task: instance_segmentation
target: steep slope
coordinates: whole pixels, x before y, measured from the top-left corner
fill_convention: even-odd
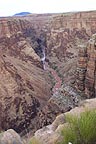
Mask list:
[[[88,40],[89,37],[96,32],[96,12],[92,11],[94,12],[87,12],[69,13],[63,14],[55,16],[53,18],[50,23],[50,30],[48,34],[48,38],[47,43],[49,53],[51,48],[51,55],[53,51],[54,53],[58,54],[56,55],[61,54],[60,56],[67,56],[67,51],[70,47],[72,49],[73,47],[71,46],[78,46],[77,43],[78,41],[80,44],[80,39],[81,41]],[[73,55],[74,55],[74,50],[73,53],[72,51]],[[60,50],[62,51],[59,51]]]
[[[85,47],[84,45],[80,46],[78,55],[77,64],[77,68],[74,70],[77,71],[73,74],[74,78],[74,79],[73,83],[72,80],[68,82],[62,84],[61,88],[58,89],[60,90],[55,91],[57,92],[53,94],[49,101],[48,101],[51,106],[54,105],[58,107],[59,111],[60,112],[64,112],[68,111],[77,106],[78,106],[79,102],[87,98],[89,98],[96,97],[96,49],[95,45],[96,41],[96,34],[94,34],[90,39]],[[57,111],[57,109],[53,110],[56,111]]]
[[[51,87],[51,84],[47,75],[43,70],[42,68],[42,64],[39,56],[37,55],[32,47],[25,37],[24,33],[26,29],[30,24],[25,20],[21,20],[15,19],[14,21],[14,18],[8,19],[6,17],[6,20],[2,19],[0,21],[0,72],[0,128],[1,130],[5,130],[9,128],[14,128],[17,132],[21,132],[31,125],[32,130],[36,129],[36,118],[38,113],[43,106],[46,105],[47,101],[51,95],[50,91]],[[40,127],[38,121],[38,128]]]
[[[46,41],[47,49],[46,47],[47,58],[49,61],[50,66],[57,71],[58,74],[61,78],[63,83],[66,84],[70,84],[70,82],[74,83],[75,78],[76,74],[76,70],[78,58],[78,54],[79,50],[82,51],[84,50],[88,41],[92,35],[96,33],[96,12],[94,11],[90,11],[92,12],[83,12],[73,13],[69,13],[53,16],[50,22],[49,29],[47,32],[46,37]],[[91,72],[94,73],[94,70],[92,70],[96,68],[91,68],[92,65],[94,65],[93,67],[95,67],[95,47],[96,46],[91,46],[94,47],[93,49],[89,47],[87,50],[88,56],[86,57],[91,57],[88,63],[88,67],[90,67],[86,69],[91,69]],[[86,73],[86,83],[87,87],[92,84],[91,78],[88,78],[90,74],[87,74],[90,72]],[[87,94],[87,88],[85,93],[91,97],[91,94]],[[79,83],[79,86],[82,87],[82,83]],[[84,46],[80,48],[80,45],[84,45]],[[82,58],[81,61],[83,61]],[[91,88],[92,87],[88,88],[91,89]],[[83,57],[82,55],[81,58]],[[94,61],[93,63],[91,62]],[[94,41],[93,44],[94,45]]]
[[[82,91],[86,91],[85,92],[88,98],[95,97],[96,95],[96,34],[94,34],[89,41],[86,47],[82,46],[81,48],[80,46],[79,55],[77,67],[77,79],[76,77],[77,88]]]

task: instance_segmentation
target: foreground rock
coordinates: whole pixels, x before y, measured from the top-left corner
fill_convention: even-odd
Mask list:
[[[35,133],[34,138],[38,140],[40,143],[41,144],[56,144],[56,142],[60,142],[62,140],[61,131],[64,127],[65,125],[66,127],[66,123],[65,116],[69,114],[74,115],[75,115],[79,116],[80,114],[81,113],[87,110],[91,110],[96,109],[96,98],[92,99],[90,99],[83,101],[82,102],[79,106],[80,107],[77,107],[68,112],[65,113],[60,115],[57,117],[56,118],[54,122],[50,125],[43,128],[39,130]]]
[[[13,129],[10,129],[0,134],[0,144],[23,144],[23,143],[20,137]]]

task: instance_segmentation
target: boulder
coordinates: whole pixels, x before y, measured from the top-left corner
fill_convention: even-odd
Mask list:
[[[20,134],[18,134],[12,129],[10,129],[0,134],[0,144],[23,144],[23,143],[19,135]]]

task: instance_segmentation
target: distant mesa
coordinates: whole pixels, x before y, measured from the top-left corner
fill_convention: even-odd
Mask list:
[[[21,13],[17,13],[13,16],[23,16],[31,14],[30,12],[19,12]]]

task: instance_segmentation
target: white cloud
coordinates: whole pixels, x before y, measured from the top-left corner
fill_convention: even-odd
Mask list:
[[[0,16],[12,15],[19,12],[26,11],[34,13],[42,13],[63,12],[74,11],[91,10],[96,10],[96,4],[95,6],[96,0],[2,0],[0,3]]]

